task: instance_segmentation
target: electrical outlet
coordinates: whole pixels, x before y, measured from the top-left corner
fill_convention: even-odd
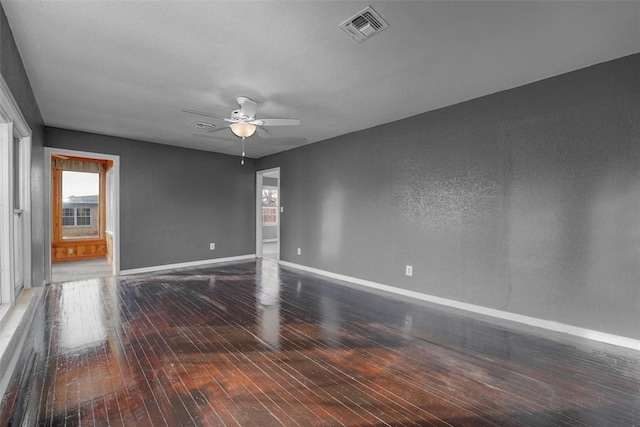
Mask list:
[[[301,248],[297,248],[297,255],[301,255]]]
[[[406,265],[405,268],[405,272],[406,276],[412,276],[413,272],[413,267],[410,265]]]
[[[210,243],[210,250],[215,250],[215,243]]]
[[[280,206],[280,213],[283,213],[284,211],[284,210],[283,206]]]

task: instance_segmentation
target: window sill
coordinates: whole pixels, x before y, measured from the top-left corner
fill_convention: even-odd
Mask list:
[[[15,306],[8,304],[0,306],[0,374],[0,398],[4,393],[14,369],[14,368],[27,336],[28,329],[38,305],[44,292],[44,288],[27,288],[22,291]]]
[[[0,330],[2,329],[1,324],[2,326],[5,320],[5,319],[9,314],[12,308],[13,308],[11,304],[0,304]],[[0,341],[0,353],[2,349],[3,348]]]

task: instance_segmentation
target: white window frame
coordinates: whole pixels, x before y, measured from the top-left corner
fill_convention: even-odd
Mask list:
[[[31,160],[32,132],[20,110],[4,79],[0,75],[0,321],[15,303],[16,297],[14,287],[15,270],[14,256],[22,256],[22,261],[24,288],[31,288]],[[14,138],[19,139],[20,178],[19,189],[21,200],[21,213],[23,224],[23,242],[21,254],[14,254],[14,220],[15,216],[14,207]]]

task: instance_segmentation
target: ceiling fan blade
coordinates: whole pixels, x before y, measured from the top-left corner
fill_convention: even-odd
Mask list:
[[[261,126],[296,126],[301,124],[300,120],[296,119],[258,119],[249,123],[255,124]]]
[[[246,97],[238,97],[238,104],[241,106],[239,111],[241,117],[246,117],[250,119],[254,119],[256,114],[258,103]]]
[[[272,135],[271,132],[266,129],[265,127],[259,126],[258,125],[257,129],[259,132],[263,132],[267,134],[269,138],[273,136]]]
[[[205,138],[209,140],[214,140],[220,143],[231,144],[229,139],[223,137],[213,136],[215,135],[202,134],[192,133],[193,136],[200,138]],[[233,141],[233,145],[235,146],[235,141]]]
[[[216,128],[206,131],[206,133],[211,133],[227,129],[230,127],[228,126],[224,126],[222,127]]]
[[[180,110],[186,113],[209,117],[220,119],[225,119],[225,117],[223,116],[213,114],[200,111],[187,109]]]

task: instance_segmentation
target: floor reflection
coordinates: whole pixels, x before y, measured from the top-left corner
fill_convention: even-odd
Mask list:
[[[265,259],[278,260],[279,258],[278,246],[278,242],[263,242],[263,259]]]
[[[72,282],[60,288],[59,309],[58,317],[60,332],[60,345],[63,349],[73,352],[89,349],[103,344],[107,337],[107,332],[104,320],[102,293],[102,282],[96,279],[77,282]]]
[[[256,308],[257,310],[257,322],[261,338],[266,345],[272,349],[276,350],[280,348],[280,292],[281,286],[279,265],[272,262],[262,262],[262,269],[257,288]]]
[[[320,299],[321,323],[321,327],[325,337],[325,341],[328,345],[335,346],[340,342],[341,333],[340,332],[340,319],[338,306],[335,300],[330,297],[323,295]]]
[[[403,334],[405,338],[410,338],[413,327],[413,317],[412,313],[407,313],[405,316],[404,323],[402,328]]]

